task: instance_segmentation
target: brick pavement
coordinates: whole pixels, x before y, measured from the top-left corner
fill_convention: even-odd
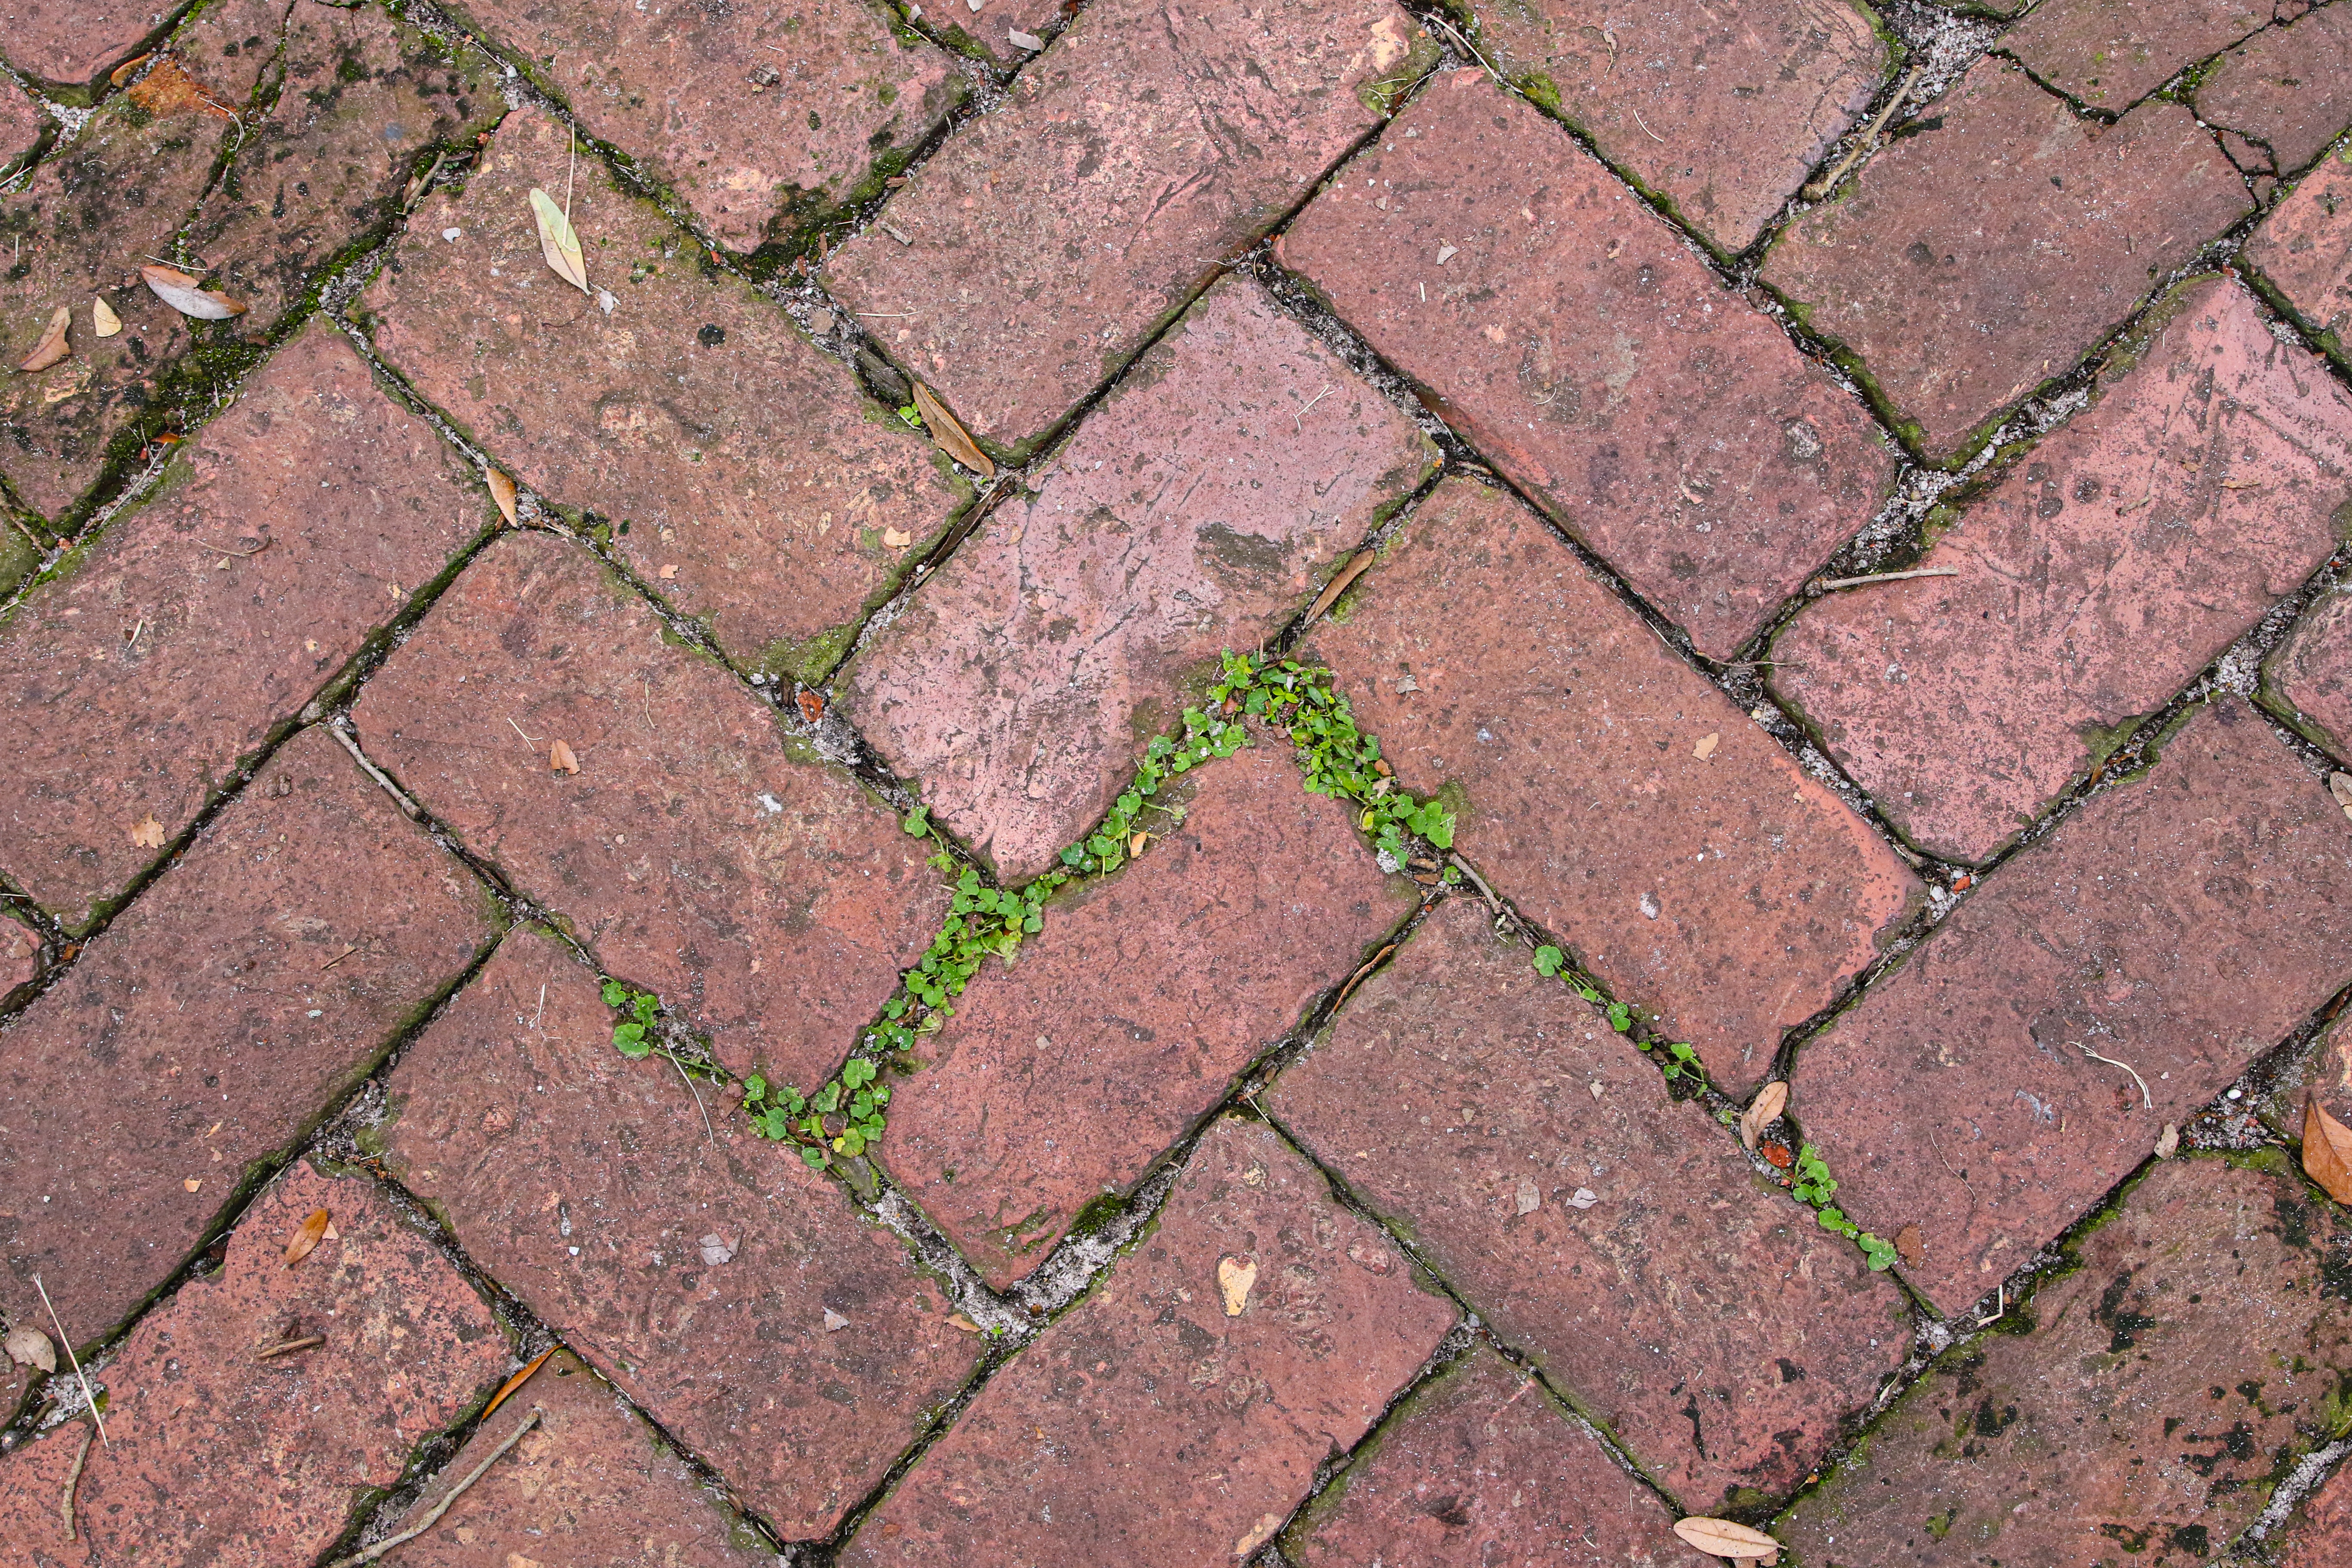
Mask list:
[[[1702,1563],[1672,1526],[1696,1513],[1769,1531],[1801,1568],[1913,1563],[2334,1563],[2347,1549],[2352,1217],[2299,1164],[2306,1096],[2352,1121],[2352,777],[2346,520],[2352,515],[2352,2],[1901,5],[1055,0],[595,5],[581,0],[194,0],[171,12],[1,1],[0,281],[0,1557],[43,1566],[329,1562],[416,1529],[386,1560],[499,1568],[572,1563]],[[247,309],[191,319],[141,280],[166,262]],[[576,233],[585,291],[549,261],[534,188]]]

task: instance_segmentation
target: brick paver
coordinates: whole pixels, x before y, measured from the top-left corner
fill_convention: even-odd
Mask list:
[[[1272,1131],[1227,1118],[1203,1136],[1150,1231],[1093,1292],[987,1384],[960,1420],[865,1522],[841,1560],[852,1565],[992,1561],[1020,1568],[1085,1562],[1158,1565],[1244,1560],[1272,1537],[1310,1488],[1318,1464],[1354,1446],[1436,1347],[1455,1316],[1451,1305],[1424,1289],[1380,1231],[1331,1203],[1323,1178]]]
[[[2049,0],[2002,37],[2000,47],[2017,58],[2042,80],[2087,105],[2111,111],[2125,111],[2186,68],[2226,49],[2273,21],[2272,0]]]
[[[301,1139],[465,969],[495,931],[498,911],[474,879],[404,816],[329,735],[313,729],[287,744],[151,891],[89,943],[68,977],[49,988],[0,1036],[0,1303],[14,1324],[45,1318],[30,1279],[38,1273],[78,1345],[95,1342],[167,1280],[220,1218],[235,1214],[239,1190]],[[14,1384],[0,1382],[0,1409],[13,1405]]]
[[[404,1568],[525,1568],[543,1563],[658,1564],[663,1568],[752,1568],[777,1561],[734,1510],[710,1493],[697,1472],[610,1387],[569,1352],[558,1350],[524,1387],[491,1415],[442,1468],[399,1522],[403,1530],[420,1522],[434,1505],[536,1412],[541,1424],[521,1438],[424,1534],[398,1549]]]
[[[89,1424],[78,1421],[0,1460],[0,1528],[16,1563],[68,1568],[125,1563],[307,1563],[320,1557],[347,1528],[354,1505],[399,1480],[413,1450],[488,1397],[511,1363],[495,1318],[457,1268],[364,1177],[333,1179],[298,1161],[242,1217],[217,1273],[191,1280],[139,1325],[92,1378],[104,1385],[107,1443],[91,1445],[74,1491],[78,1542],[63,1539],[64,1475]],[[334,1234],[291,1268],[281,1256],[289,1239],[316,1208],[327,1208]],[[324,1342],[270,1356],[273,1346],[315,1337]]]
[[[157,16],[149,0],[0,0],[0,50],[17,69],[37,78],[65,84],[81,84],[118,62],[153,29]]]
[[[1741,1093],[1764,1075],[1783,1032],[1830,1004],[1914,906],[1917,880],[1868,826],[1611,595],[1534,516],[1503,494],[1456,479],[1430,495],[1389,558],[1359,583],[1353,612],[1315,632],[1307,647],[1337,671],[1361,725],[1378,737],[1402,785],[1458,802],[1457,848],[1503,892],[1674,1038],[1694,1042],[1714,1078]]]
[[[2099,380],[2093,403],[1949,524],[1921,564],[1958,573],[1825,597],[1808,607],[1773,645],[1770,684],[1816,727],[1828,749],[1914,843],[1947,858],[1979,862],[2013,839],[2055,797],[2332,555],[2345,527],[2336,516],[2352,494],[2352,396],[2305,351],[2275,339],[2249,295],[2223,279],[2171,296]]]
[[[51,122],[49,116],[12,79],[0,80],[0,170],[13,170],[23,156],[32,152],[42,131]]]
[[[916,1436],[923,1415],[954,1394],[979,1359],[978,1338],[953,1329],[943,1286],[918,1271],[901,1241],[858,1215],[843,1189],[749,1132],[731,1089],[701,1085],[702,1113],[670,1062],[618,1057],[595,977],[552,939],[526,929],[510,937],[480,975],[403,1058],[388,1087],[395,1121],[379,1133],[387,1167],[447,1221],[462,1247],[676,1436],[709,1462],[790,1540],[825,1536]]]
[[[1894,141],[1864,168],[1846,195],[1809,212],[1772,247],[1762,278],[1794,303],[1802,320],[1853,354],[1932,457],[1964,450],[2018,399],[2061,374],[2129,314],[2149,289],[2251,209],[2244,182],[2188,110],[2164,101],[2140,105],[2109,129],[2084,121],[2012,65],[1989,56],[1934,103],[1919,107],[1919,133]]]
[[[965,126],[830,264],[835,289],[857,311],[908,313],[884,339],[901,363],[933,384],[974,434],[1005,449],[1024,449],[1188,302],[1219,266],[1281,219],[1433,61],[1434,46],[1391,0],[1207,0],[1175,10],[1149,0],[1105,0],[1087,6],[1052,47],[1016,79],[1006,106]]]
[[[1729,657],[1792,591],[1875,511],[1893,478],[1894,458],[1861,407],[1693,256],[1685,241],[1530,106],[1499,93],[1480,72],[1444,76],[1320,196],[1278,242],[1280,258],[1304,273],[1381,353],[1437,395],[1437,410],[1714,656]]]
[[[710,659],[677,645],[665,623],[581,546],[541,532],[503,537],[479,558],[364,691],[353,713],[364,747],[473,849],[498,864],[519,889],[561,916],[614,973],[659,993],[740,1073],[761,1068],[809,1089],[830,1073],[935,934],[949,900],[945,883],[885,805],[783,731],[778,717]],[[579,771],[559,772],[549,761],[562,741]]]
[[[1384,877],[1356,837],[1345,804],[1305,792],[1286,744],[1264,735],[1255,748],[1195,772],[1158,799],[1186,813],[1179,825],[1149,812],[1142,822],[1159,839],[1123,872],[1055,906],[1013,967],[985,972],[958,1004],[954,1019],[924,1048],[922,1069],[898,1089],[882,1160],[990,1282],[1000,1289],[1033,1269],[1094,1198],[1129,1190],[1162,1152],[1223,1100],[1241,1069],[1299,1023],[1318,994],[1344,981],[1412,908],[1417,890],[1402,878]]]
[[[2327,748],[2339,761],[2352,757],[2352,591],[2338,587],[2318,597],[2265,663],[2263,700],[2316,743]]]
[[[1785,1493],[1821,1458],[1841,1416],[1864,1407],[1907,1352],[1911,1336],[1900,1291],[1749,1169],[1731,1137],[1696,1107],[1670,1101],[1655,1068],[1562,985],[1537,975],[1525,948],[1494,939],[1481,904],[1454,899],[1430,918],[1391,965],[1364,982],[1315,1048],[1267,1097],[1267,1110],[1417,1247],[1504,1339],[1528,1353],[1693,1511],[1707,1512],[1738,1489]]]
[[[1838,1201],[1861,1224],[1885,1237],[1916,1225],[1923,1254],[1906,1275],[1947,1313],[1958,1313],[2025,1262],[2147,1156],[2166,1123],[2181,1123],[2352,976],[2351,874],[2343,812],[2249,706],[2223,698],[2168,737],[2149,775],[2099,796],[2010,863],[1892,975],[1799,1056],[1791,1107],[1846,1187]]]
[[[1286,1559],[1305,1568],[1349,1568],[1376,1562],[1387,1568],[1450,1568],[1453,1564],[1559,1563],[1565,1568],[1708,1568],[1718,1562],[1684,1545],[1668,1529],[1673,1515],[1531,1378],[1482,1346],[1432,1384],[1417,1390],[1283,1538]]]
[[[919,592],[848,673],[845,709],[898,773],[918,783],[935,816],[1015,882],[1034,878],[1101,818],[1130,775],[1147,737],[1173,723],[1178,682],[1226,650],[1262,643],[1435,463],[1428,439],[1250,282],[1222,283],[1186,315],[1037,479],[1038,497],[1001,512]]]
[[[37,976],[40,967],[40,938],[38,933],[16,920],[10,919],[0,926],[0,998]]]
[[[2346,330],[2352,322],[2352,148],[2345,148],[2321,160],[2252,235],[2242,256],[2270,287],[2278,300],[2318,337],[2323,347],[2341,363],[2347,360]]]
[[[310,701],[346,682],[350,664],[497,519],[477,479],[432,427],[384,395],[341,332],[316,321],[249,381],[237,402],[177,453],[155,498],[116,521],[15,609],[0,637],[0,703],[12,740],[0,756],[0,868],[70,928],[98,916]]]
[[[1591,137],[1601,154],[1660,196],[1720,249],[1737,252],[1754,240],[1867,104],[1884,77],[1889,51],[1864,12],[1840,0],[1776,0],[1729,13],[1685,0],[1636,8],[1614,7],[1597,0],[1487,0],[1476,6],[1479,37],[1500,69],[1536,100]]]
[[[2184,1564],[2217,1557],[2260,1512],[2272,1488],[2319,1435],[2342,1426],[2340,1383],[2352,1369],[2352,1320],[2333,1280],[2352,1262],[2352,1231],[2272,1153],[2234,1167],[2211,1157],[2162,1163],[2074,1251],[2074,1271],[2042,1286],[2014,1327],[1954,1351],[1879,1424],[1870,1442],[1786,1520],[1780,1535],[1809,1565],[2146,1562]]]
[[[437,192],[422,205],[401,247],[364,297],[380,350],[423,394],[467,429],[520,480],[557,504],[583,510],[635,572],[688,615],[704,619],[739,665],[821,675],[845,651],[846,626],[890,584],[968,492],[924,438],[863,397],[850,372],[817,352],[776,305],[738,279],[707,268],[697,246],[587,163],[572,183],[572,221],[583,246],[593,299],[569,288],[543,264],[528,191],[561,188],[571,164],[565,127],[541,113],[509,114],[462,193]]]
[[[2305,13],[2295,26],[2269,28],[2226,54],[2196,89],[2196,104],[2201,118],[2262,142],[2273,153],[2274,172],[2290,174],[2311,163],[2352,119],[2352,16],[2331,6]]]
[[[2279,1544],[2279,1568],[2328,1568],[2352,1555],[2352,1469],[2341,1469],[2306,1500],[2298,1518],[2273,1539]]]
[[[866,0],[823,0],[714,5],[665,0],[646,8],[585,0],[462,0],[451,8],[471,17],[575,113],[589,134],[607,140],[677,195],[719,243],[742,251],[828,219],[877,190],[940,124],[968,89],[948,56],[896,22],[890,7]]]

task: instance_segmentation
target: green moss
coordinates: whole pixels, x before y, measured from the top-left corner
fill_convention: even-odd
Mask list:
[[[1357,97],[1376,114],[1386,116],[1393,112],[1395,106],[1433,68],[1441,57],[1439,46],[1425,29],[1412,25],[1406,54],[1392,68],[1358,86]],[[1399,18],[1401,25],[1411,26],[1404,18]]]

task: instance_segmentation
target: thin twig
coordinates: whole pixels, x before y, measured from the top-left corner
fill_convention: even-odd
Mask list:
[[[715,1131],[690,1077],[673,1055],[669,1058],[688,1088],[690,1094],[706,1124],[706,1130],[711,1144],[716,1145]]]
[[[281,1355],[317,1347],[325,1343],[323,1336],[313,1335],[299,1339],[282,1342],[258,1352],[255,1358],[258,1361],[265,1361]]]
[[[1429,19],[1436,22],[1460,47],[1484,68],[1498,86],[1508,91],[1508,84],[1496,69],[1485,58],[1453,25],[1442,16],[1432,16]]]
[[[1906,72],[1894,95],[1849,153],[1827,174],[1806,184],[1800,194],[1803,200],[1817,201],[1833,188],[1874,143],[1879,133],[1905,101],[1921,69],[1916,66]]]
[[[509,716],[507,721],[536,753],[537,741],[528,735],[515,720]]]
[[[1664,142],[1665,139],[1652,131],[1642,119],[1637,109],[1629,105],[1639,127],[1654,141]]]
[[[358,943],[350,944],[342,952],[320,966],[321,973],[331,969],[358,951]]]
[[[1370,960],[1358,969],[1343,987],[1333,1004],[1335,1007],[1342,1005],[1356,987],[1371,970],[1396,950],[1396,943],[1390,943],[1382,948]]]
[[[88,1402],[101,1441],[110,1449],[110,1439],[106,1433],[101,1414],[87,1375],[80,1367],[69,1339],[38,1275],[34,1275],[34,1281],[58,1336],[58,1342],[65,1349],[69,1364],[74,1372]]]
[[[572,204],[573,186],[573,174],[576,169],[576,131],[568,125],[567,130],[568,156],[566,195],[563,216],[568,228],[570,225],[570,207]]]
[[[1313,407],[1334,389],[1333,385],[1328,384],[1294,414],[1295,425],[1303,432],[1303,415]]]
[[[1885,583],[1923,578],[1960,575],[1958,568],[1947,566],[1939,566],[1876,574],[1823,580],[1815,585],[1816,592],[1824,592]]]
[[[1504,914],[1501,902],[1475,871],[1457,856],[1449,854],[1449,863],[1458,868],[1473,882],[1487,902],[1493,914],[1498,919]]]
[[[338,725],[331,723],[327,726],[363,771],[391,795],[404,812],[414,820],[423,820],[423,812],[385,773],[364,754],[354,739]]]
[[[2142,1090],[2145,1109],[2153,1111],[2153,1099],[2144,1079],[2131,1065],[2126,1062],[2101,1055],[2077,1041],[2078,1047],[2087,1058],[2096,1061],[2121,1068],[2128,1073]]]
[[[1995,1314],[1977,1321],[1977,1327],[1983,1328],[2000,1320],[2006,1312],[2004,1279],[2000,1286]]]
[[[67,1476],[60,1505],[68,1542],[79,1541],[75,1511],[76,1496],[79,1479],[83,1469],[95,1433],[86,1428],[84,1436],[76,1458]]]
[[[536,1408],[503,1441],[421,1519],[415,1526],[378,1542],[362,1552],[330,1564],[330,1568],[355,1568],[374,1561],[430,1529],[457,1500],[527,1433],[539,1425],[544,1413]]]

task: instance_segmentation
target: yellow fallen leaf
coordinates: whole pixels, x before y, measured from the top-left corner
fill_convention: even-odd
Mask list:
[[[919,415],[940,449],[985,479],[994,478],[994,463],[978,447],[964,428],[926,385],[919,381],[912,384],[913,397]]]
[[[981,1326],[963,1313],[958,1312],[951,1315],[946,1320],[949,1325],[963,1332],[977,1333],[982,1331]]]
[[[562,208],[542,189],[533,187],[529,194],[545,260],[551,271],[584,292],[589,291],[579,238]]]
[[[484,474],[487,487],[505,522],[511,526],[518,523],[518,489],[514,480],[495,466],[485,466]]]
[[[1786,1080],[1773,1080],[1767,1083],[1751,1104],[1739,1117],[1738,1129],[1744,1147],[1752,1152],[1757,1149],[1760,1131],[1780,1116],[1790,1097]]]
[[[329,1227],[330,1211],[322,1207],[314,1210],[296,1230],[284,1249],[284,1262],[289,1268],[296,1266],[314,1249]]]
[[[192,1194],[197,1192],[202,1184],[202,1178],[188,1178],[184,1180],[184,1190]]]
[[[1719,742],[1720,737],[1719,732],[1711,732],[1702,738],[1696,743],[1693,753],[1696,758],[1703,761],[1710,759]]]
[[[162,847],[165,841],[166,834],[163,826],[151,812],[131,829],[132,841],[136,847],[151,848]]]
[[[1141,855],[1149,838],[1149,834],[1139,831],[1131,835],[1129,845],[1129,854],[1130,858]]]
[[[576,756],[565,742],[558,738],[551,746],[550,759],[551,770],[576,775],[581,770]]]
[[[892,528],[886,528],[883,534],[883,542],[889,548],[896,550],[902,550],[911,545],[913,539],[911,532]]]
[[[16,368],[21,372],[31,373],[47,369],[69,356],[70,352],[68,336],[72,313],[68,307],[59,306],[55,310],[46,329],[32,352]]]
[[[2307,1094],[2303,1137],[2303,1163],[2305,1173],[2338,1202],[2352,1205],[2352,1131],[2320,1106],[2316,1096]]]
[[[677,573],[677,566],[674,563],[666,563],[659,569],[658,575],[661,580],[667,581],[675,580]]]
[[[1679,1538],[1701,1552],[1736,1561],[1776,1558],[1780,1544],[1770,1536],[1751,1528],[1727,1520],[1695,1516],[1678,1521],[1672,1527]]]
[[[120,317],[107,300],[101,297],[94,297],[92,310],[92,321],[95,335],[102,339],[119,334],[123,327]]]
[[[183,315],[200,320],[225,320],[246,312],[248,305],[223,293],[201,288],[201,280],[173,268],[148,264],[139,269],[142,280],[152,293]]]
[[[1221,1258],[1217,1267],[1217,1279],[1223,1300],[1223,1310],[1228,1317],[1239,1316],[1245,1308],[1248,1296],[1259,1271],[1255,1263],[1229,1256]]]

